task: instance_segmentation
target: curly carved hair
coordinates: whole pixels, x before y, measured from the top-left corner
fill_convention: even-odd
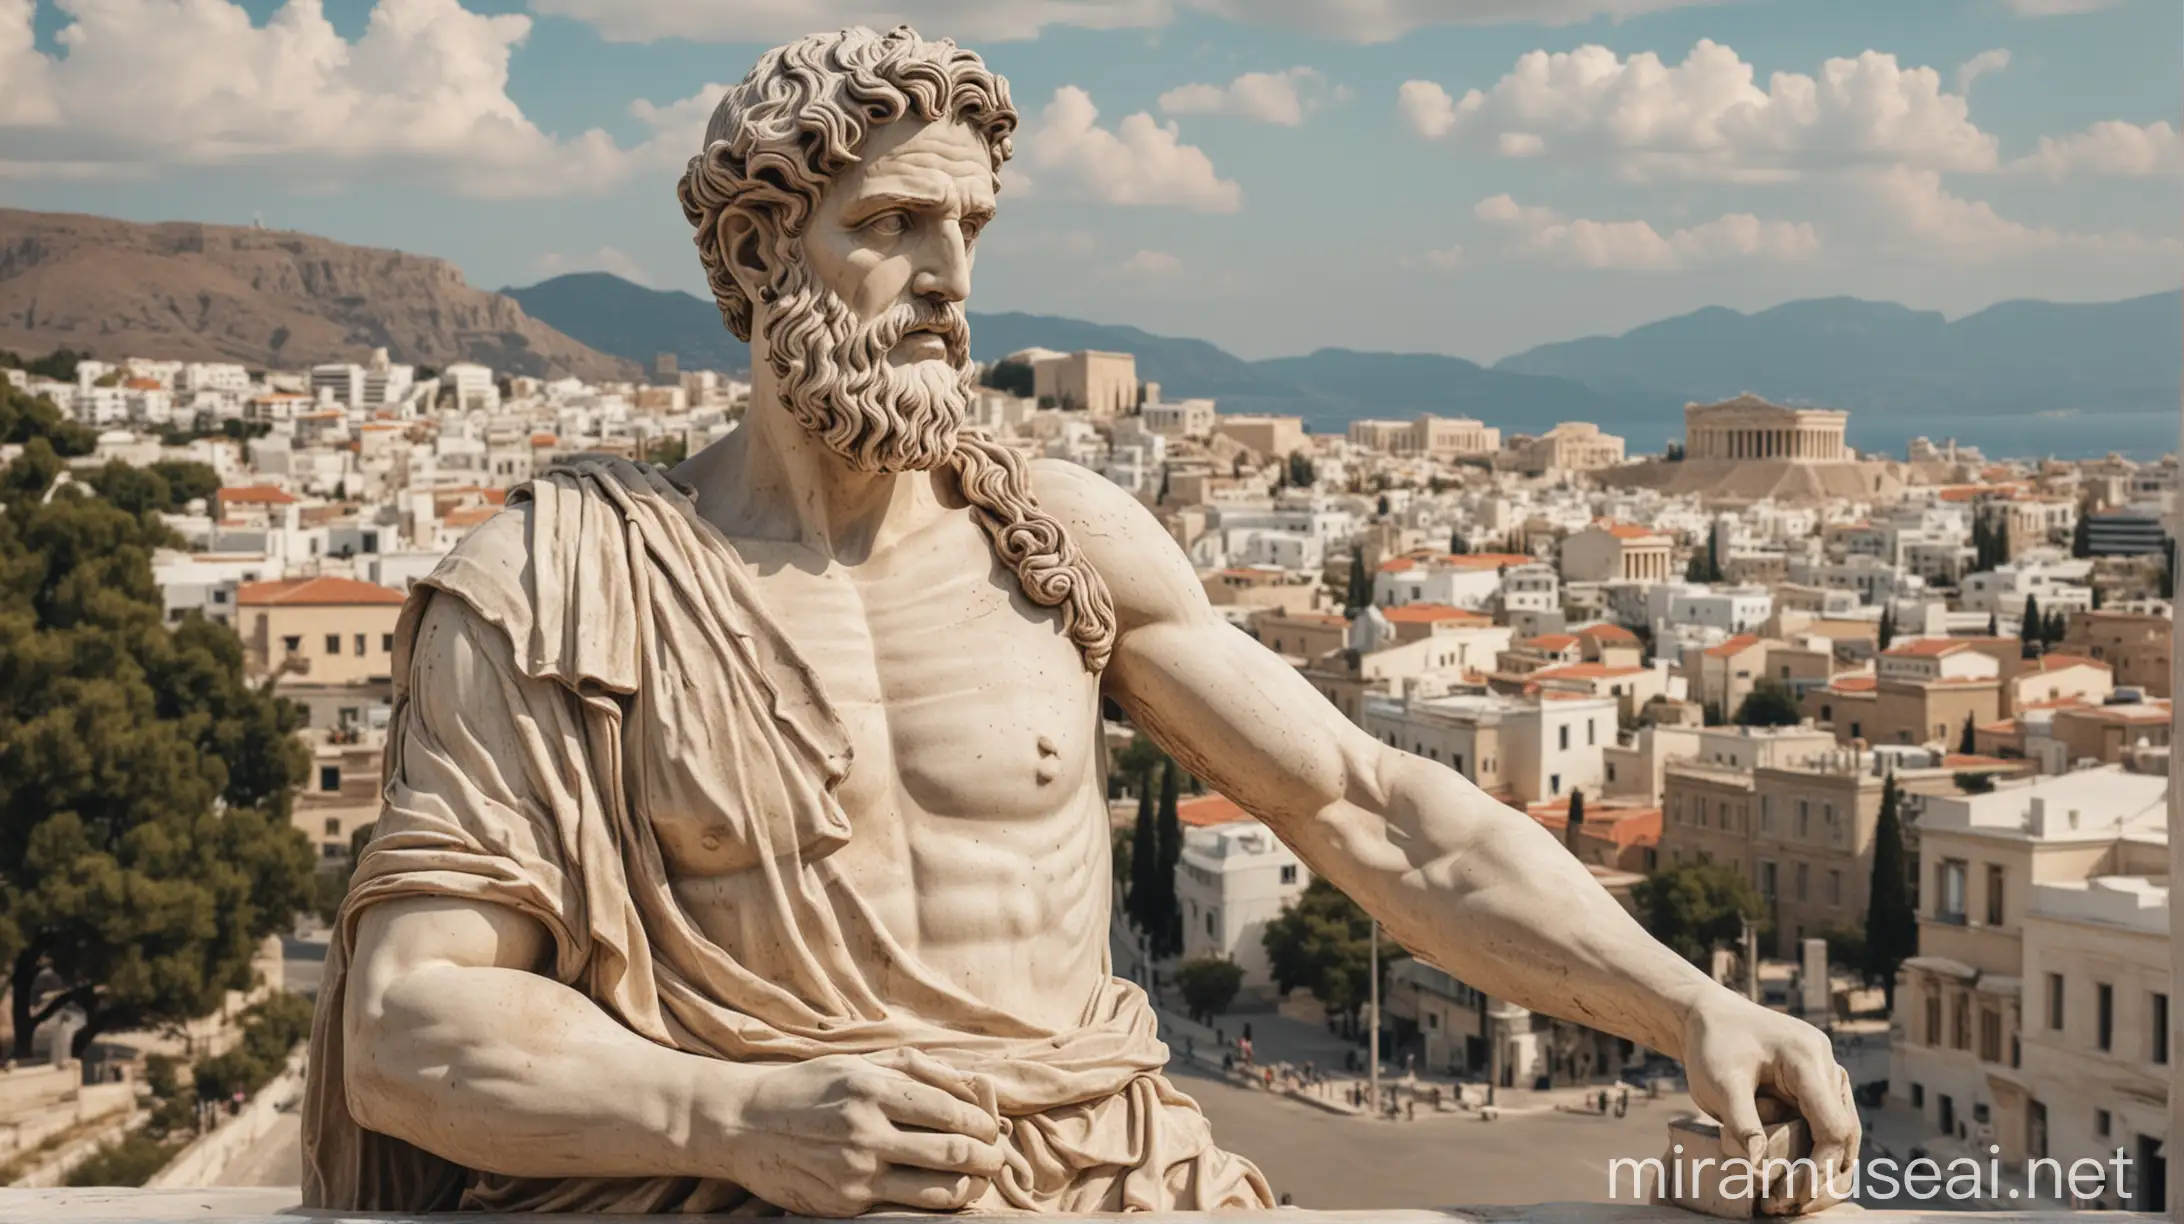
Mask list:
[[[741,83],[725,94],[708,125],[704,151],[690,161],[677,190],[711,287],[729,329],[741,340],[751,340],[754,305],[731,273],[722,235],[724,219],[738,213],[754,221],[771,282],[763,292],[781,293],[805,226],[831,179],[858,160],[858,149],[872,129],[906,117],[960,120],[983,135],[996,175],[1010,156],[1018,120],[1005,80],[987,68],[980,56],[947,40],[925,41],[906,24],[883,36],[861,26],[809,36],[766,53]]]

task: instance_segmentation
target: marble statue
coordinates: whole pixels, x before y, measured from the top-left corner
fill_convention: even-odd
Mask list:
[[[752,342],[754,390],[741,427],[669,472],[606,457],[567,463],[518,490],[423,582],[402,614],[382,813],[338,922],[317,1017],[306,1111],[305,1204],[340,1209],[855,1214],[872,1209],[1070,1212],[1272,1206],[1262,1173],[1218,1146],[1196,1104],[1171,1085],[1146,995],[1112,974],[1101,700],[1110,698],[1186,767],[1255,815],[1410,947],[1482,991],[1624,1036],[1680,1059],[1732,1150],[1759,1143],[1758,1097],[1792,1104],[1839,1163],[1858,1142],[1848,1083],[1820,1031],[1733,995],[1648,937],[1549,833],[1439,764],[1382,745],[1348,722],[1284,662],[1215,615],[1188,560],[1147,509],[1093,472],[1018,455],[962,424],[972,385],[964,302],[1017,120],[1004,81],[953,43],[852,28],[772,50],[721,103],[678,191],[727,326]]]

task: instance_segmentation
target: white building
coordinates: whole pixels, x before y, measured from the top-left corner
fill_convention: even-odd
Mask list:
[[[1552,694],[1524,697],[1495,694],[1459,694],[1436,697],[1366,695],[1362,701],[1360,723],[1367,732],[1387,744],[1447,765],[1490,793],[1502,793],[1527,803],[1551,799],[1577,789],[1597,791],[1604,774],[1603,748],[1617,743],[1619,706],[1615,698]]]
[[[1186,828],[1174,886],[1183,924],[1183,958],[1209,955],[1229,959],[1243,969],[1242,990],[1266,997],[1276,990],[1262,938],[1267,924],[1304,891],[1311,875],[1289,847],[1258,821],[1249,819],[1217,825]]]

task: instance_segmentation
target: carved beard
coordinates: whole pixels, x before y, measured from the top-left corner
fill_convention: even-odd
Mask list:
[[[937,469],[953,454],[969,403],[973,378],[967,321],[959,304],[920,298],[897,306],[869,324],[857,318],[845,301],[798,265],[778,298],[769,322],[769,355],[783,401],[796,419],[858,471],[885,473]],[[893,365],[888,356],[911,331],[928,324],[940,327],[948,359]]]

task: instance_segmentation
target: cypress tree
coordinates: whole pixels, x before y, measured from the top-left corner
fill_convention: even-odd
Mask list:
[[[1864,970],[1869,982],[1877,982],[1883,987],[1892,1008],[1897,969],[1917,951],[1917,922],[1909,899],[1898,787],[1892,773],[1886,778],[1876,830],[1866,929]]]
[[[1180,952],[1182,919],[1175,891],[1175,875],[1182,847],[1182,834],[1178,811],[1178,766],[1171,760],[1163,764],[1157,821],[1158,881],[1156,891],[1160,910],[1153,920],[1152,935],[1156,955],[1167,956]]]
[[[2020,640],[2028,648],[2038,643],[2041,639],[2043,632],[2043,624],[2039,607],[2035,595],[2027,594],[2021,615]]]
[[[1362,548],[1353,546],[1350,570],[1346,595],[1346,614],[1354,617],[1359,611],[1372,604],[1371,586],[1362,557]]]
[[[1150,934],[1153,930],[1153,908],[1157,902],[1159,861],[1151,766],[1147,766],[1138,777],[1138,804],[1132,842],[1130,886],[1125,898],[1125,912],[1133,927],[1141,933]]]
[[[1892,610],[1892,606],[1884,605],[1877,632],[1877,648],[1884,652],[1890,648],[1896,633]]]
[[[1967,713],[1962,729],[1959,746],[1959,752],[1965,755],[1972,755],[1976,753],[1976,732],[1975,723],[1972,715]]]

